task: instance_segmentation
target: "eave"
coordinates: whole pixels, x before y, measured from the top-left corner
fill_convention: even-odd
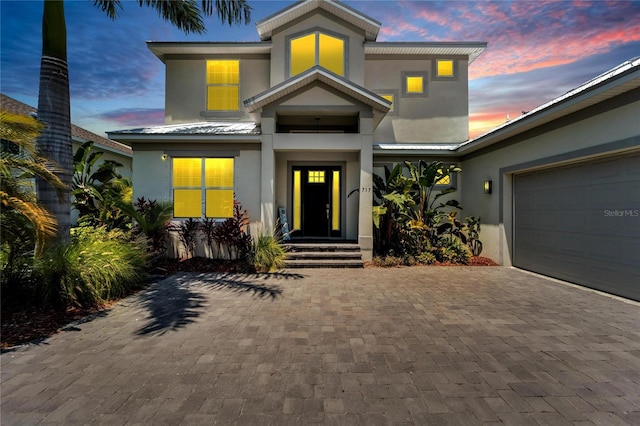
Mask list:
[[[274,30],[287,24],[315,10],[320,9],[324,10],[329,13],[362,30],[365,34],[366,40],[374,41],[376,39],[382,23],[338,1],[330,0],[305,0],[294,4],[261,20],[256,23],[256,27],[261,40],[270,40]]]
[[[178,42],[156,41],[147,41],[146,43],[149,50],[157,56],[163,63],[166,57],[176,55],[237,55],[260,54],[270,54],[271,50],[271,42]]]
[[[316,81],[323,83],[356,100],[371,107],[374,113],[374,129],[379,123],[389,110],[391,106],[391,102],[370,91],[320,67],[316,66],[257,95],[244,101],[244,104],[250,114],[256,112],[265,106],[270,104],[311,84]]]
[[[465,56],[469,58],[469,65],[487,48],[487,42],[366,42],[364,46],[365,50],[365,55],[429,55],[442,57],[459,56]]]

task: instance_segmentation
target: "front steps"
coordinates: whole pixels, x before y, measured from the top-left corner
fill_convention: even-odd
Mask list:
[[[351,243],[290,243],[285,245],[287,252],[287,258],[285,262],[285,268],[291,269],[298,268],[363,268],[364,266],[359,245]]]

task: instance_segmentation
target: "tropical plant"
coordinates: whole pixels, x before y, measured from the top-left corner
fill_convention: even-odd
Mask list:
[[[66,26],[63,0],[48,0],[44,2],[42,29],[42,48],[38,108],[39,121],[48,124],[38,139],[38,146],[41,154],[59,164],[60,168],[57,174],[66,189],[59,195],[45,180],[37,178],[38,197],[43,206],[54,215],[58,223],[57,240],[68,241],[70,237],[71,218],[69,206],[72,177],[72,154],[69,83],[67,60]],[[251,8],[245,0],[200,0],[200,7],[195,0],[176,1],[172,0],[136,0],[140,6],[148,6],[154,8],[162,18],[186,33],[194,32],[200,34],[206,32],[202,15],[209,16],[215,12],[220,20],[231,24],[244,22],[249,23]],[[94,4],[114,21],[123,5],[120,0],[94,0]]]
[[[89,141],[77,149],[73,159],[74,172],[72,186],[72,206],[79,212],[79,222],[84,225],[99,226],[104,225],[109,229],[119,228],[124,230],[130,228],[130,218],[121,211],[117,204],[123,202],[130,202],[132,195],[132,185],[131,180],[123,177],[117,170],[122,164],[109,160],[104,161],[95,170],[94,168],[105,152],[100,151],[92,152],[93,142]]]
[[[284,267],[286,256],[286,252],[282,244],[282,238],[280,234],[272,234],[263,229],[259,229],[257,235],[253,237],[251,256],[252,262],[257,272],[273,272]]]
[[[234,199],[234,215],[220,223],[215,227],[213,237],[219,247],[226,247],[229,260],[238,259],[247,260],[251,252],[251,247],[252,241],[251,237],[247,232],[250,221],[247,211],[243,209],[241,203]]]
[[[173,216],[173,207],[172,203],[165,201],[147,200],[143,197],[136,199],[135,204],[129,203],[118,203],[118,208],[135,221],[133,231],[135,235],[143,235],[147,238],[148,244],[148,251],[151,255],[153,260],[164,255],[168,247],[168,237],[172,227],[170,222]]]
[[[482,243],[479,239],[480,227],[480,217],[476,218],[473,216],[466,218],[467,244],[473,256],[479,256],[483,249]]]
[[[195,255],[197,246],[197,238],[201,223],[198,219],[189,218],[189,219],[182,221],[177,227],[178,237],[184,248],[185,252],[187,258],[191,257],[192,259]]]
[[[147,257],[143,240],[132,240],[128,234],[119,230],[108,231],[105,227],[80,227],[72,229],[72,238],[69,243],[51,246],[36,263],[36,270],[41,286],[42,297],[45,302],[61,307],[72,306],[95,306],[105,302],[128,294],[144,283]]]
[[[0,139],[2,139],[2,149],[0,153],[0,197],[2,208],[0,212],[0,230],[3,242],[19,240],[25,236],[22,228],[27,224],[33,228],[33,243],[36,255],[41,252],[46,238],[50,237],[56,233],[56,221],[54,216],[44,207],[37,202],[32,182],[34,177],[38,177],[57,194],[61,195],[65,185],[55,174],[58,170],[53,163],[40,155],[36,150],[35,139],[43,126],[32,117],[13,114],[5,111],[0,111]],[[28,219],[26,223],[22,218]]]
[[[211,258],[216,258],[216,254],[221,252],[221,248],[217,242],[216,237],[216,231],[217,223],[216,219],[212,218],[205,218],[201,221],[200,228],[202,236],[201,241],[206,244],[209,250],[209,254]],[[215,249],[217,244],[217,250]]]

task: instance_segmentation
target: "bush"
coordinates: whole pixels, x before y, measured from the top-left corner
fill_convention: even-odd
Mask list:
[[[144,244],[141,240],[130,240],[128,234],[118,230],[107,231],[103,228],[82,227],[72,230],[72,238],[69,244],[57,246],[45,252],[35,265],[36,271],[41,283],[41,293],[44,301],[62,307],[71,305],[84,306],[96,306],[106,301],[127,295],[144,282],[147,256]]]
[[[438,260],[437,259],[434,253],[430,251],[429,251],[419,254],[416,259],[419,264],[426,265],[430,265],[436,262]]]
[[[282,244],[282,240],[280,234],[273,235],[264,231],[264,229],[259,229],[257,234],[252,240],[251,252],[249,256],[257,272],[272,272],[284,267],[286,256],[286,252]]]
[[[468,247],[460,242],[460,240],[456,239],[451,239],[445,241],[442,247],[440,247],[439,254],[440,255],[438,260],[442,262],[458,263],[467,264],[471,255],[471,253]]]

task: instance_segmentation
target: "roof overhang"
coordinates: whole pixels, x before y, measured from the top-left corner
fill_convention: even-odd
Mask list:
[[[246,142],[253,143],[260,142],[261,138],[261,132],[259,127],[253,122],[201,122],[197,123],[180,124],[146,127],[142,128],[119,130],[107,132],[110,137],[119,141],[128,143],[139,142],[203,142],[207,141],[234,142]]]
[[[164,61],[167,56],[178,55],[226,55],[261,54],[270,54],[271,50],[271,42],[177,42],[155,41],[146,41],[147,46],[160,60]]]
[[[522,115],[515,118],[472,140],[461,144],[457,152],[462,155],[470,153],[502,141],[592,106],[640,87],[640,57],[628,61],[602,74],[574,89]]]
[[[256,27],[261,40],[270,40],[274,30],[291,22],[315,10],[320,9],[329,13],[362,30],[365,34],[365,39],[372,41],[376,39],[382,23],[338,1],[332,0],[305,0],[294,4],[261,20],[256,23]]]
[[[436,156],[457,156],[456,150],[459,146],[459,144],[444,143],[417,143],[413,144],[401,143],[391,143],[387,144],[383,143],[373,145],[373,154],[379,156],[389,156],[393,155],[408,156],[427,156],[431,155]]]
[[[469,58],[469,65],[487,48],[487,42],[366,42],[364,46],[365,50],[365,55],[431,55],[443,57],[452,56],[465,56]]]
[[[316,66],[257,95],[244,101],[244,105],[250,113],[254,113],[258,111],[262,108],[284,97],[300,90],[318,81],[344,94],[353,99],[371,107],[373,111],[375,128],[390,109],[391,102],[370,91],[320,67]]]

